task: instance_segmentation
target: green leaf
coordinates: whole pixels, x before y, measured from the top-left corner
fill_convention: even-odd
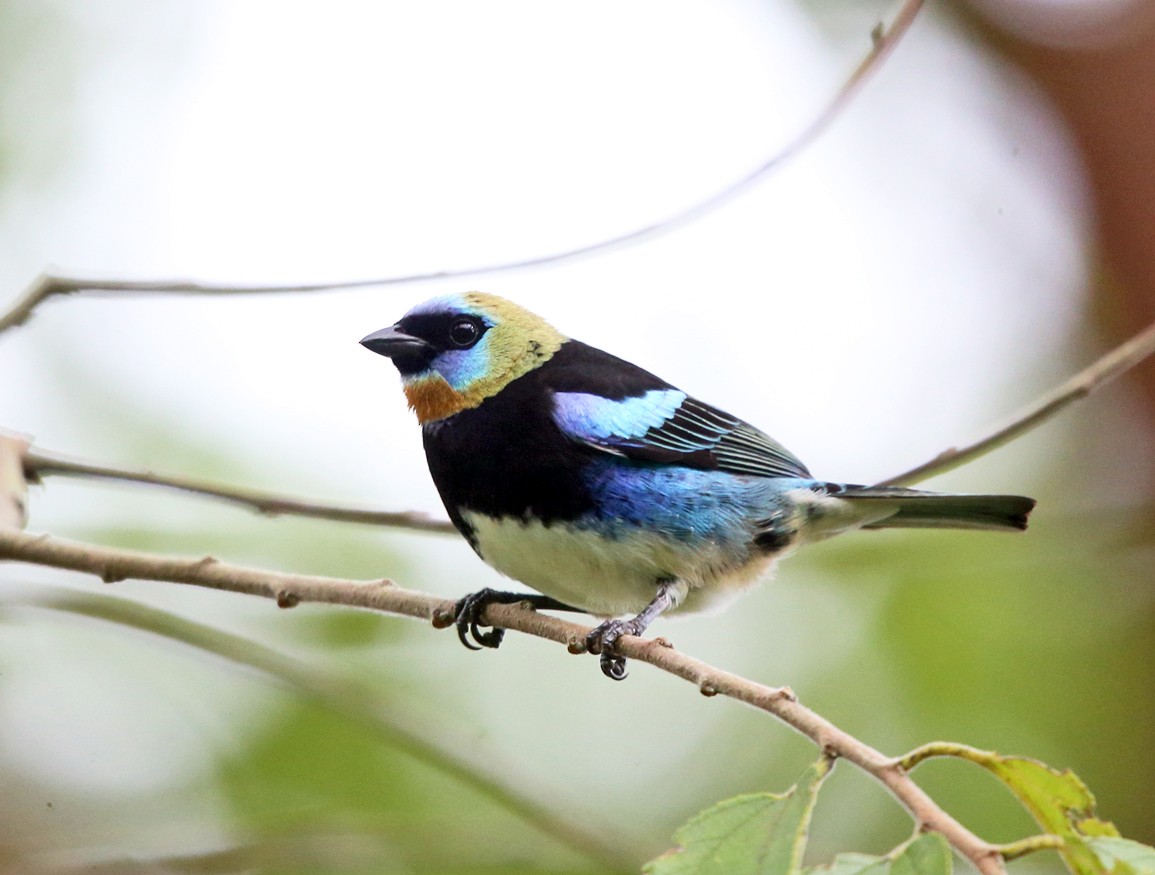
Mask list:
[[[927,833],[914,838],[882,857],[854,853],[840,854],[828,865],[807,870],[815,875],[950,875],[952,867],[951,851],[945,839],[939,833]]]
[[[1063,838],[1063,845],[1058,850],[1068,869],[1075,875],[1110,875],[1114,870],[1100,859],[1090,845],[1092,839],[1117,838],[1119,834],[1113,824],[1098,818],[1094,797],[1085,784],[1070,770],[1058,770],[1038,761],[1021,757],[1004,756],[958,744],[937,742],[919,749],[912,761],[916,764],[930,756],[952,756],[978,764],[997,776],[1012,792],[1033,817],[1046,834]],[[1119,870],[1116,875],[1130,875]],[[1127,866],[1128,861],[1120,861],[1120,865]]]
[[[1070,770],[1056,770],[1038,761],[1019,757],[1007,757],[992,755],[984,765],[1001,779],[1016,795],[1042,828],[1053,834],[1067,836],[1106,835],[1119,835],[1112,825],[1096,818],[1095,799],[1085,784]]]
[[[897,856],[894,856],[890,868],[891,875],[949,875],[952,868],[952,857],[950,848],[944,837],[937,833],[927,833],[916,838],[908,843]]]
[[[1107,870],[1118,875],[1155,875],[1155,849],[1135,841],[1114,836],[1104,836],[1087,839],[1086,843]]]
[[[1084,783],[1070,770],[1056,770],[1040,762],[1028,758],[992,756],[983,764],[1007,785],[1047,833],[1063,837],[1066,843],[1059,851],[1069,870],[1077,875],[1102,875],[1107,871],[1087,844],[1089,836],[1119,836],[1113,824],[1097,818],[1094,797]]]
[[[799,872],[811,817],[819,788],[833,762],[825,758],[810,767],[795,786],[782,795],[767,793],[744,795],[723,801],[694,817],[678,830],[675,836],[676,846],[646,865],[642,871],[648,875],[792,875]]]
[[[810,872],[826,875],[879,875],[884,875],[890,866],[888,858],[859,853],[845,853],[837,855],[831,863],[825,866],[811,868]]]

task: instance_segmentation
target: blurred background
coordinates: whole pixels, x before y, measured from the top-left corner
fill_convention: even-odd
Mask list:
[[[337,501],[442,514],[393,368],[356,343],[429,295],[477,288],[516,299],[573,336],[618,353],[774,434],[819,476],[865,483],[895,474],[1001,420],[1155,318],[1155,17],[1151,3],[1101,0],[980,0],[928,6],[890,60],[817,143],[720,211],[663,237],[582,260],[484,277],[311,294],[206,298],[83,296],[49,301],[28,324],[0,337],[0,427],[30,435],[45,450]],[[0,0],[0,303],[12,300],[46,267],[84,276],[283,284],[404,275],[528,258],[592,242],[674,214],[752,170],[810,123],[870,47],[870,30],[896,12],[896,3],[769,0],[419,3],[126,0]],[[264,601],[161,584],[118,583],[11,564],[0,567],[0,872],[629,872],[670,845],[674,828],[700,809],[737,792],[786,789],[816,754],[810,744],[770,719],[639,665],[625,684],[606,682],[592,660],[516,635],[497,653],[470,654],[447,634],[395,618],[313,605],[280,612]],[[1150,751],[1155,742],[1155,602],[1151,432],[1155,369],[1150,363],[1012,446],[929,484],[932,488],[1025,493],[1041,500],[1027,535],[868,532],[809,548],[726,614],[662,621],[652,630],[704,660],[769,684],[790,684],[806,704],[873,746],[895,754],[936,738],[1028,755],[1079,773],[1126,837],[1155,842]],[[54,478],[32,494],[30,531],[337,577],[383,577],[449,598],[500,581],[456,539],[305,520],[267,520],[193,497]],[[822,794],[808,859],[818,864],[840,851],[884,852],[910,834],[910,820],[881,789],[843,764]],[[943,806],[992,841],[1025,836],[1032,827],[997,784],[962,764],[930,763],[916,775]],[[1040,855],[1015,870],[1058,871],[1057,859]]]

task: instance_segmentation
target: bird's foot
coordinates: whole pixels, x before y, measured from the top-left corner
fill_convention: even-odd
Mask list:
[[[496,603],[510,603],[505,597],[513,594],[493,590],[488,587],[476,592],[467,594],[456,602],[454,608],[455,624],[459,640],[464,646],[472,650],[480,650],[484,648],[499,648],[504,636],[504,629],[493,627],[483,633],[480,628],[482,614],[488,605]]]
[[[585,642],[588,652],[599,655],[601,672],[610,679],[618,681],[624,680],[628,675],[626,667],[626,658],[617,652],[617,642],[624,635],[638,635],[645,629],[647,624],[638,623],[638,617],[629,620],[611,619],[601,623],[587,635]]]
[[[604,675],[613,680],[619,681],[627,678],[626,658],[617,652],[617,643],[623,635],[641,635],[655,619],[676,603],[677,580],[673,578],[663,578],[657,582],[657,592],[647,606],[636,616],[628,620],[610,619],[601,623],[587,635],[585,642],[588,652],[600,655],[600,668]]]
[[[456,628],[459,639],[463,645],[472,650],[480,650],[484,648],[498,648],[503,640],[505,630],[499,627],[491,627],[487,632],[480,629],[484,624],[481,618],[486,608],[492,604],[511,604],[526,603],[537,609],[575,611],[579,610],[545,595],[506,592],[485,588],[476,592],[468,594],[455,603],[453,613],[454,617],[453,624]]]

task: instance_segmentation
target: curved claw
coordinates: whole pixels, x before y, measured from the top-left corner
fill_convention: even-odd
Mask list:
[[[469,639],[470,629],[468,624],[459,621],[456,623],[458,640],[468,649],[476,651],[482,650],[484,646],[479,646],[472,643]]]
[[[603,674],[612,680],[621,681],[627,678],[629,673],[626,667],[626,658],[612,653],[603,651],[600,657],[600,668]]]
[[[477,619],[472,619],[469,625],[470,632],[475,641],[483,648],[490,648],[495,649],[499,647],[504,637],[505,629],[494,627],[487,632],[480,631]]]
[[[588,651],[600,655],[600,666],[603,673],[612,680],[623,680],[627,675],[626,658],[617,652],[617,641],[624,635],[641,635],[657,617],[678,602],[678,581],[674,578],[662,578],[657,583],[657,594],[638,615],[629,620],[613,619],[604,621],[586,636],[585,644]]]
[[[600,667],[603,674],[613,680],[623,680],[629,675],[626,666],[626,658],[616,652],[617,641],[623,635],[637,634],[636,624],[631,621],[612,619],[603,622],[586,636],[586,648],[591,653],[600,654]]]
[[[488,604],[499,600],[494,598],[503,594],[487,588],[466,595],[455,603],[455,622],[458,638],[464,646],[471,650],[480,650],[486,648],[496,649],[500,644],[504,636],[504,629],[493,628],[486,632],[480,631],[481,615]]]
[[[487,648],[497,649],[504,638],[505,630],[496,626],[482,632],[482,627],[486,625],[481,619],[486,607],[492,604],[508,604],[525,603],[536,609],[573,611],[578,610],[546,595],[505,592],[485,588],[460,598],[454,605],[452,623],[456,628],[459,639],[464,646],[472,650]],[[451,623],[441,622],[440,627],[444,628]]]

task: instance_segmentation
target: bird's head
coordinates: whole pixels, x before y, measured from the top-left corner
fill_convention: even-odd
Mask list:
[[[359,342],[372,351],[390,358],[400,372],[407,400],[422,424],[439,420],[476,406],[503,389],[509,383],[545,362],[560,348],[567,338],[538,316],[505,299],[492,295],[475,292],[433,298],[413,308],[393,326],[371,333]]]

